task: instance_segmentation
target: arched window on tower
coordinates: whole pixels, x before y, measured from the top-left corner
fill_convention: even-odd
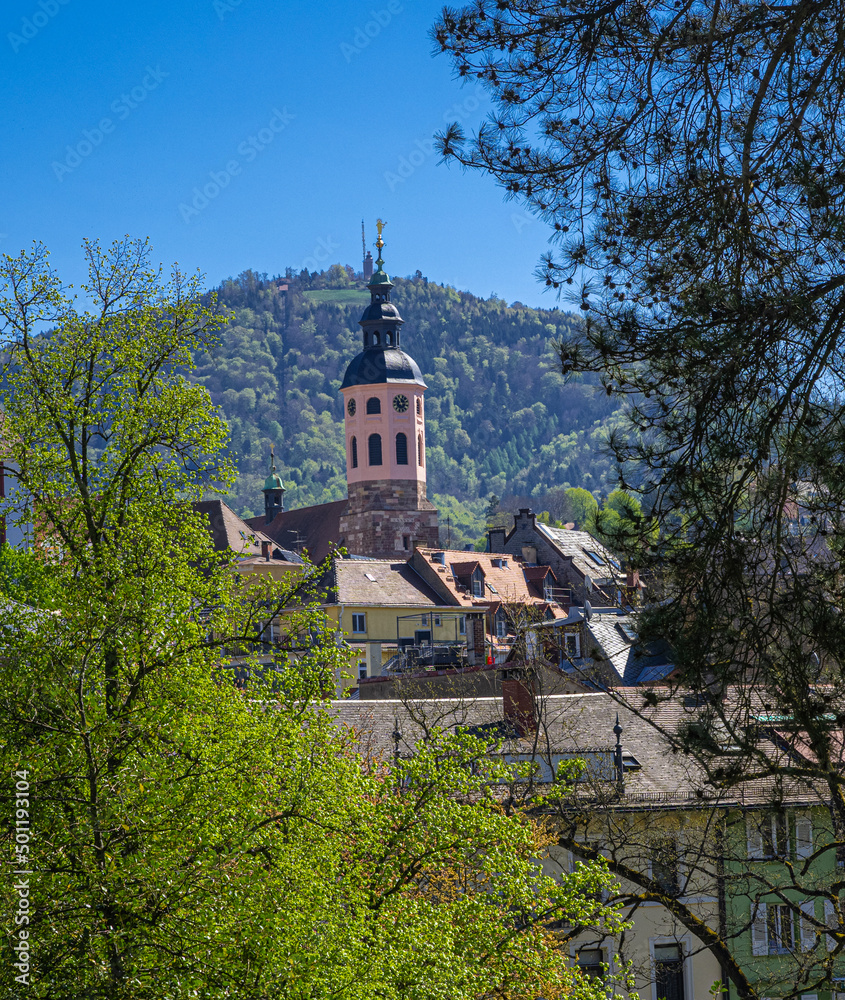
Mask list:
[[[351,468],[358,468],[358,459],[357,440],[356,436],[352,436],[350,449],[351,455]]]
[[[370,466],[382,466],[382,443],[380,434],[374,433],[369,436],[368,443],[368,457]]]
[[[422,435],[418,434],[417,438],[418,452],[418,464],[421,468],[424,464],[423,445]]]
[[[397,465],[408,465],[408,455],[407,436],[401,432],[396,435],[396,461]]]
[[[380,343],[380,335],[378,331],[374,331],[373,336],[373,341],[374,345],[379,345]]]
[[[367,400],[366,409],[366,414],[377,414],[381,413],[381,408],[380,399],[377,397],[371,397]]]
[[[418,416],[422,416],[422,400],[418,397],[416,401],[416,412]]]
[[[388,346],[392,345],[393,340],[392,339],[392,333],[388,331],[385,334],[385,344]]]

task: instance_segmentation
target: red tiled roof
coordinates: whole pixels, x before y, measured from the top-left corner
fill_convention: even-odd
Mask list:
[[[346,499],[282,512],[276,515],[272,522],[266,524],[263,515],[246,520],[248,524],[269,536],[281,546],[300,552],[306,550],[312,562],[319,563],[328,555],[333,545],[338,545],[341,541],[339,521],[349,502]]]

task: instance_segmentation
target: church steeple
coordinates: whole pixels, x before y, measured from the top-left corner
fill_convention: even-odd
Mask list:
[[[398,346],[402,319],[389,296],[394,286],[384,268],[382,233],[385,223],[378,219],[377,268],[368,284],[371,300],[360,321],[363,333],[363,350],[349,363],[341,388],[345,401],[348,507],[340,522],[341,533],[350,551],[386,558],[407,557],[415,543],[438,544],[437,510],[426,498],[426,472],[424,402],[425,383],[417,363]]]
[[[373,273],[368,283],[371,296],[371,303],[365,311],[359,323],[363,331],[363,345],[365,350],[380,350],[398,347],[401,327],[404,322],[397,309],[390,301],[390,292],[394,286],[384,268],[382,253],[385,244],[382,237],[383,228],[387,224],[380,219],[377,221],[378,235],[376,245],[379,255],[376,261],[377,270]]]
[[[265,523],[269,524],[277,514],[284,511],[283,495],[285,491],[281,478],[276,472],[274,446],[271,446],[271,454],[270,459],[271,465],[270,474],[265,481],[263,491],[265,498]]]

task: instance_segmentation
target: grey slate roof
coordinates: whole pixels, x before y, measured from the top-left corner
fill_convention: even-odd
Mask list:
[[[611,755],[615,740],[613,729],[618,712],[623,753],[629,762],[635,761],[640,767],[625,771],[624,794],[618,799],[619,808],[712,808],[715,804],[757,806],[771,803],[772,782],[756,780],[723,792],[706,784],[696,763],[683,753],[673,753],[652,722],[672,733],[695,718],[699,709],[689,706],[682,692],[652,708],[644,703],[641,689],[621,689],[615,698],[604,692],[552,695],[539,699],[541,719],[537,734],[504,741],[500,751],[519,759],[556,760],[580,756],[595,763],[593,788],[615,782]],[[503,720],[502,698],[468,698],[458,699],[434,699],[359,701],[349,699],[326,703],[324,709],[333,713],[339,724],[352,728],[363,751],[390,761],[394,751],[393,731],[398,726],[401,735],[399,754],[411,754],[418,741],[425,739],[426,728],[436,726],[448,731],[460,727],[494,726]],[[798,783],[784,787],[786,802],[818,801],[817,793]],[[774,744],[769,744],[772,755],[779,752]],[[586,782],[582,793],[590,795]]]
[[[339,560],[334,561],[334,570],[338,603],[359,605],[444,607],[443,603],[434,592],[407,563],[387,560]]]
[[[666,679],[675,669],[670,648],[666,642],[641,643],[626,636],[623,626],[635,629],[635,620],[629,615],[602,611],[586,624],[586,628],[599,650],[613,666],[618,676],[617,683],[626,687]]]
[[[581,573],[597,582],[606,580],[623,581],[624,576],[617,558],[588,532],[552,527],[537,521],[536,528],[564,557],[571,558],[573,564]],[[594,551],[601,561],[597,562],[586,553]]]

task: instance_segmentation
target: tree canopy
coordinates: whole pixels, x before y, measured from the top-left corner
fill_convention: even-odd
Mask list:
[[[9,854],[25,881],[2,883],[8,941],[18,958],[0,970],[4,994],[12,997],[173,998],[369,997],[599,996],[577,973],[548,927],[563,915],[618,927],[618,918],[595,900],[607,877],[600,865],[585,869],[566,882],[545,878],[537,864],[548,838],[539,824],[504,814],[492,790],[507,770],[490,763],[487,741],[440,733],[407,759],[386,760],[359,743],[321,698],[349,657],[332,624],[318,608],[320,569],[304,564],[278,581],[232,572],[233,555],[218,552],[191,502],[232,482],[223,422],[203,388],[187,378],[195,353],[211,349],[217,322],[199,300],[197,281],[151,269],[146,243],[126,241],[107,250],[88,243],[87,309],[66,295],[40,247],[17,258],[0,257],[7,367],[0,388],[5,454],[19,487],[6,513],[33,521],[33,548],[27,554],[3,552],[0,579],[6,598],[0,633],[0,758],[5,801],[15,804],[1,826]],[[237,648],[253,679],[236,687],[228,651]],[[280,639],[265,641],[270,621],[284,623]]]

